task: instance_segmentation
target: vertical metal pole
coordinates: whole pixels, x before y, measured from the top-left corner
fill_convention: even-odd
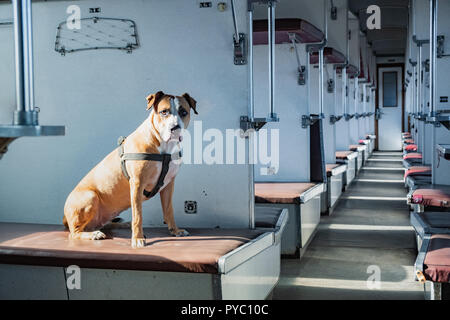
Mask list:
[[[319,105],[320,109],[319,113],[321,117],[322,116],[324,111],[324,49],[323,47],[319,49]]]
[[[248,113],[250,121],[254,121],[254,79],[253,72],[254,74],[253,67],[254,69],[253,60],[253,11],[252,4],[249,4],[248,15],[248,24],[249,34],[248,38],[249,40],[248,47],[249,53],[248,57],[249,71],[249,108]]]
[[[253,130],[249,130],[249,134],[248,145],[249,151],[248,155],[249,159],[249,191],[250,195],[249,204],[249,228],[254,230],[255,226],[255,218],[254,213],[255,208],[254,197],[255,197],[254,190],[254,165],[256,161],[257,154],[254,152],[255,146],[256,132]],[[254,95],[253,58],[253,4],[249,2],[248,7],[248,27],[249,33],[248,37],[249,41],[248,45],[249,83],[249,107],[248,113],[249,119],[252,123],[254,120]]]
[[[418,112],[421,113],[422,113],[422,104],[421,97],[422,77],[422,46],[421,43],[418,47],[417,67],[417,102]]]
[[[31,0],[22,0],[23,6],[22,4],[23,24],[23,41],[24,59],[25,91],[25,95],[26,101],[25,105],[27,111],[34,111],[34,74],[33,69],[34,65],[33,56],[33,47],[32,24],[32,15]]]
[[[434,115],[436,111],[436,83],[437,78],[436,76],[437,48],[437,11],[438,5],[437,0],[430,0],[430,104],[431,114]]]
[[[15,62],[16,84],[16,105],[17,112],[21,112],[25,111],[24,83],[23,57],[22,22],[22,6],[20,0],[13,0],[13,11],[14,21],[13,25],[14,29],[15,55]]]
[[[269,118],[272,119],[276,118],[276,115],[274,111],[275,91],[275,10],[276,2],[268,2],[268,28],[269,28],[268,32],[269,54],[269,80],[270,88],[269,93],[270,105],[270,109]]]
[[[438,2],[437,0],[430,0],[430,112],[432,116],[436,115],[436,93],[437,76],[436,72],[437,48],[437,24]],[[435,170],[436,166],[436,153],[434,149],[435,148],[436,134],[436,128],[434,125],[432,128],[432,135],[431,139],[432,147],[432,184],[436,184],[436,174]]]
[[[342,93],[343,99],[342,104],[343,104],[342,108],[343,110],[343,114],[347,114],[348,113],[347,110],[347,80],[348,82],[347,73],[347,67],[346,67],[342,69]]]
[[[38,120],[37,113],[34,109],[34,89],[33,56],[32,21],[31,0],[13,0],[14,28],[15,50],[16,91],[17,107],[14,116],[14,125],[38,125]]]

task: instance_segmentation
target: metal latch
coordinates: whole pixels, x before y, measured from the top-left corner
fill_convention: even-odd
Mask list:
[[[234,64],[237,65],[243,65],[247,64],[247,56],[246,49],[247,51],[246,44],[246,37],[244,33],[239,33],[239,38],[237,42],[236,39],[235,35],[233,36],[234,48]]]
[[[444,46],[445,44],[445,36],[443,35],[441,35],[437,37],[437,58],[441,58],[445,56]]]
[[[329,79],[327,82],[327,92],[329,93],[333,93],[335,88],[335,84],[333,79]]]
[[[306,71],[306,67],[305,66],[301,66],[298,70],[299,74],[298,75],[298,84],[301,85],[306,85],[307,75]]]

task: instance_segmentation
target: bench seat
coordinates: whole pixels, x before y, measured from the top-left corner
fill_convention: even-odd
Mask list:
[[[336,151],[336,159],[339,160],[351,160],[357,158],[358,154],[357,152],[351,151]]]
[[[72,240],[68,238],[69,233],[63,226],[53,225],[10,223],[0,223],[0,263],[30,265],[66,267],[73,264],[83,268],[155,271],[188,272],[217,274],[221,272],[218,263],[221,257],[263,235],[264,231],[245,229],[189,229],[190,236],[182,238],[169,236],[167,228],[144,228],[146,239],[146,247],[138,249],[131,249],[131,231],[123,229],[110,231],[107,235],[108,239],[95,241],[85,240]]]
[[[329,177],[336,176],[345,172],[347,168],[347,165],[337,164],[326,164],[326,168],[327,176]]]
[[[404,151],[409,152],[417,152],[418,148],[416,144],[408,144],[410,145],[406,145],[404,148]]]
[[[290,204],[298,204],[303,203],[323,192],[323,185],[321,184],[310,182],[297,183],[293,182],[266,182],[268,183],[257,182],[255,185],[255,202],[258,203]]]
[[[450,234],[435,234],[431,236],[431,238],[428,247],[423,265],[424,273],[426,280],[434,282],[443,283],[450,283]]]
[[[409,176],[431,176],[432,172],[432,168],[428,166],[412,166],[405,171],[404,177],[405,181]]]
[[[450,208],[450,186],[438,185],[430,185],[428,186],[422,186],[418,189],[414,190],[411,196],[411,200],[410,200],[412,204],[417,204],[421,205],[425,207],[431,207]]]

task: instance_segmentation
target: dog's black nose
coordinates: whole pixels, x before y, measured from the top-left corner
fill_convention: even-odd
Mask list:
[[[172,132],[178,129],[181,129],[179,125],[176,126],[171,129]]]

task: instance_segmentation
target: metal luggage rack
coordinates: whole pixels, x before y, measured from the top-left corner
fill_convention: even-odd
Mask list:
[[[114,49],[123,50],[130,53],[139,46],[135,21],[128,19],[91,17],[80,19],[80,23],[79,28],[68,28],[67,21],[62,22],[58,25],[57,30],[55,44],[55,50],[63,55],[79,51],[106,49]]]

